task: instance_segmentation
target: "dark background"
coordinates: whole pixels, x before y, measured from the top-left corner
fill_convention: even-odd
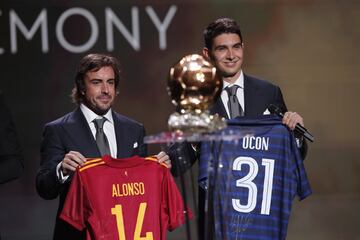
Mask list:
[[[11,109],[25,157],[25,171],[21,179],[0,186],[0,229],[3,239],[50,239],[58,201],[46,201],[37,196],[35,189],[35,175],[40,162],[39,151],[43,124],[61,116],[75,108],[69,97],[74,81],[75,68],[80,59],[87,53],[98,52],[110,53],[120,60],[123,75],[114,109],[145,124],[148,135],[167,130],[167,118],[174,110],[166,91],[166,79],[169,68],[183,56],[192,53],[200,53],[202,46],[202,32],[207,24],[217,18],[226,16],[236,19],[242,28],[245,44],[245,61],[243,69],[246,73],[270,80],[281,87],[289,109],[298,112],[304,117],[306,126],[317,139],[311,146],[305,163],[314,194],[303,202],[295,202],[289,226],[288,239],[360,239],[360,231],[358,227],[360,206],[359,116],[358,108],[360,88],[359,77],[360,1],[291,0],[287,1],[274,0],[232,1],[228,0],[198,1],[93,1],[48,1],[2,0],[0,4],[0,88],[4,93],[4,98]],[[98,37],[93,46],[85,51],[75,53],[63,48],[56,35],[56,25],[61,15],[73,7],[88,10],[96,20],[99,31]],[[132,34],[131,9],[137,9],[139,16],[140,49],[135,50],[118,30],[114,27],[114,49],[109,51],[106,44],[105,8],[110,8]],[[90,24],[83,16],[73,15],[64,22],[63,31],[65,38],[71,45],[80,46],[87,42],[91,34]],[[17,16],[29,32],[41,13],[46,13],[48,52],[43,52],[40,26],[29,41],[16,26],[17,52],[11,50],[15,42],[11,38],[11,13]],[[151,6],[162,22],[171,7],[176,7],[176,11],[166,31],[166,49],[160,49],[158,31],[146,11],[146,6]],[[184,239],[183,230],[169,234],[169,239]],[[160,148],[152,145],[151,149],[155,154]]]

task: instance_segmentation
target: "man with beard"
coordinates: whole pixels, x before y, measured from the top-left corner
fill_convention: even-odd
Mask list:
[[[56,120],[45,125],[43,135],[41,149],[41,165],[36,177],[36,187],[40,196],[45,199],[54,199],[60,196],[60,200],[54,233],[54,239],[64,240],[79,239],[85,239],[85,232],[80,232],[58,218],[63,206],[71,180],[72,173],[86,162],[86,158],[100,157],[104,155],[110,155],[114,158],[127,158],[136,155],[144,157],[147,155],[147,148],[143,141],[145,133],[143,125],[131,119],[117,113],[111,109],[117,94],[120,72],[118,62],[114,57],[100,54],[90,54],[81,59],[76,73],[75,84],[72,94],[73,100],[79,105],[75,110]],[[160,152],[157,156],[159,163],[164,162],[171,168],[170,158],[164,152]]]

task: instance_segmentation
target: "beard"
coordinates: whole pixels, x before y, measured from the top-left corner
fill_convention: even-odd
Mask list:
[[[114,99],[108,104],[102,104],[97,101],[92,101],[86,98],[84,98],[83,101],[84,105],[85,105],[96,114],[100,116],[105,115],[109,110],[112,107]]]

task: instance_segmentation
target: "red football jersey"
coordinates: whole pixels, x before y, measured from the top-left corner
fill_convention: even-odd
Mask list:
[[[87,229],[87,239],[117,240],[130,240],[134,239],[151,240],[166,239],[166,230],[173,230],[185,221],[184,206],[182,198],[169,170],[162,164],[157,163],[154,158],[141,158],[137,156],[125,159],[112,159],[109,155],[102,158],[88,159],[86,164],[77,170],[73,177],[71,184],[60,218],[64,220],[79,230]],[[187,215],[191,217],[191,211]]]

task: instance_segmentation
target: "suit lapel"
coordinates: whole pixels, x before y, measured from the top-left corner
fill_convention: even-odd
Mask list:
[[[250,80],[248,76],[244,74],[244,92],[245,112],[244,116],[251,116],[256,115],[256,110],[258,109],[257,104],[256,95],[257,97],[257,89],[256,85],[254,85],[253,81]]]
[[[219,96],[215,103],[214,104],[210,109],[210,113],[212,114],[216,114],[216,113],[220,115],[220,116],[225,118],[228,119],[230,118],[228,116],[226,110],[223,104],[221,97]]]
[[[123,158],[124,156],[128,156],[129,154],[128,152],[129,150],[126,143],[128,142],[129,137],[127,138],[125,133],[124,124],[121,119],[121,118],[117,116],[117,115],[113,110],[112,112],[114,123],[115,132],[117,145],[117,158]]]
[[[100,156],[100,152],[98,150],[96,142],[92,134],[89,126],[79,107],[73,112],[71,113],[69,117],[63,125],[63,127],[66,132],[74,144],[77,149],[72,149],[78,151],[86,157],[96,157]]]

